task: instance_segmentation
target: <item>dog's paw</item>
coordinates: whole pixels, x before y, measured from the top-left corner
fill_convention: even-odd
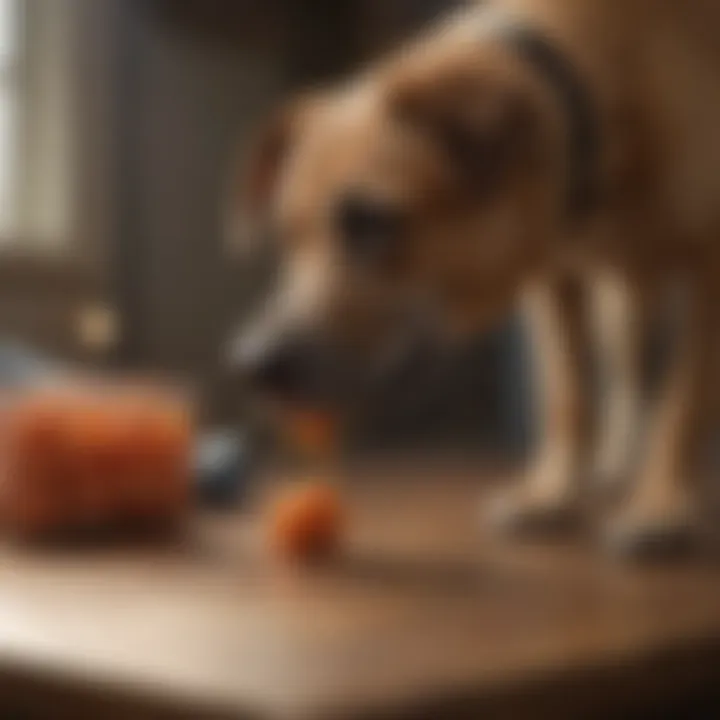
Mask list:
[[[679,494],[660,501],[651,502],[643,500],[634,500],[606,525],[603,532],[603,539],[605,547],[614,554],[631,557],[664,556],[686,552],[694,546],[698,537],[699,524],[696,510],[691,502],[683,495]]]
[[[566,488],[547,490],[532,480],[527,480],[519,485],[503,492],[493,498],[483,509],[484,519],[496,530],[504,532],[542,532],[558,530],[573,525],[578,516],[578,500],[575,493]]]

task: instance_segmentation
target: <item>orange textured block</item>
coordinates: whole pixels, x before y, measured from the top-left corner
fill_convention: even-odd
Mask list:
[[[290,486],[283,491],[272,508],[270,519],[270,542],[274,551],[284,558],[304,561],[324,558],[336,551],[340,542],[345,520],[341,499],[336,488],[329,484],[318,482],[306,482]]]
[[[77,529],[106,527],[141,521],[145,524],[179,518],[188,509],[190,494],[190,459],[192,436],[191,414],[188,405],[170,394],[128,389],[69,388],[42,392],[14,400],[4,414],[0,460],[2,464],[2,484],[0,488],[0,517],[5,528],[15,535],[32,536]]]

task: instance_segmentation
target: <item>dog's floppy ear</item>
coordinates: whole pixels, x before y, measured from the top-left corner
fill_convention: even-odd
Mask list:
[[[457,179],[472,193],[489,192],[501,185],[514,170],[532,161],[537,138],[538,123],[531,97],[520,88],[498,78],[493,78],[471,66],[446,68],[434,73],[419,73],[398,77],[391,87],[389,100],[393,114],[399,119],[431,137],[439,146],[449,161]]]
[[[233,251],[247,252],[255,247],[258,238],[263,235],[263,227],[267,221],[278,179],[287,156],[292,147],[299,122],[307,108],[309,102],[303,98],[276,112],[261,130],[232,171],[228,192],[226,213],[228,234],[231,238]]]

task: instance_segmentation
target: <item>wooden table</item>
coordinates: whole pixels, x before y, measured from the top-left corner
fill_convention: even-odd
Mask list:
[[[537,544],[502,541],[484,536],[477,524],[479,484],[460,473],[427,468],[424,474],[387,483],[377,476],[351,492],[352,528],[345,555],[330,567],[308,571],[279,566],[264,556],[253,517],[200,518],[184,544],[154,548],[35,550],[3,549],[0,573],[0,703],[47,717],[289,718],[354,717],[480,717],[600,716],[654,701],[663,705],[687,692],[707,689],[720,678],[720,575],[713,561],[700,559],[664,566],[632,567],[608,560],[581,536]]]

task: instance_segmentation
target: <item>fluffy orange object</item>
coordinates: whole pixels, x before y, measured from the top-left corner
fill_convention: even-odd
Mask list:
[[[157,393],[122,390],[116,392],[67,389],[63,391],[48,391],[16,401],[4,417],[4,445],[0,454],[3,464],[3,481],[0,491],[0,511],[5,528],[18,536],[33,536],[88,527],[102,527],[136,521],[151,523],[175,519],[188,508],[190,495],[190,458],[192,434],[189,409],[183,404]]]
[[[326,483],[318,482],[304,482],[285,489],[280,495],[273,507],[270,518],[270,539],[272,548],[283,558],[305,561],[325,558],[337,550],[344,527],[344,513],[340,496],[336,488]]]

